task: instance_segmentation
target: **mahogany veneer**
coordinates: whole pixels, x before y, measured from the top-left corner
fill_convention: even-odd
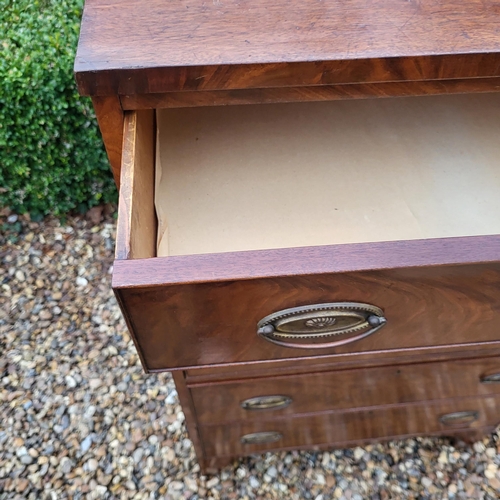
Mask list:
[[[314,449],[423,434],[477,438],[500,422],[500,229],[496,229],[500,169],[496,169],[498,97],[484,95],[473,101],[444,94],[483,94],[500,91],[500,10],[494,1],[400,2],[389,0],[370,5],[363,1],[237,1],[206,3],[193,1],[86,0],[75,69],[79,92],[91,96],[120,195],[113,286],[146,372],[173,370],[189,432],[203,468],[212,471],[239,455],[279,449]],[[297,172],[310,174],[323,194],[337,183],[350,194],[339,208],[327,197],[318,203]],[[347,117],[355,116],[353,102],[317,104],[311,102],[375,98],[397,98],[368,117],[369,106],[355,106],[360,121],[349,129]],[[410,237],[397,210],[412,210],[410,190],[420,179],[422,192]],[[441,112],[425,121],[424,105],[406,99],[429,94]],[[428,236],[426,224],[441,205],[446,211],[435,236]],[[290,103],[310,118],[299,126],[290,107],[263,107],[263,103]],[[401,198],[393,211],[381,178],[390,167],[392,196]],[[190,110],[183,108],[249,104],[247,110]],[[266,225],[281,217],[280,234],[258,224],[257,212]],[[351,214],[360,218],[355,232],[340,228]],[[307,188],[308,204],[291,195]],[[342,146],[326,149],[343,132]],[[333,127],[334,116],[341,116],[345,126]],[[386,216],[371,226],[383,205]],[[326,235],[318,220],[331,221]],[[267,194],[258,186],[265,174]],[[161,203],[166,196],[178,212]],[[287,244],[286,232],[295,230],[294,238]],[[253,209],[243,213],[243,199]]]

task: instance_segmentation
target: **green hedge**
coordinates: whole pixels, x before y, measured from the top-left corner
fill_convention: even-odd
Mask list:
[[[78,36],[83,0],[0,0],[0,206],[7,206],[19,213],[30,212],[33,218],[48,214],[61,215],[74,210],[83,211],[97,204],[116,200],[116,192],[89,98],[78,97],[73,75],[73,65]]]

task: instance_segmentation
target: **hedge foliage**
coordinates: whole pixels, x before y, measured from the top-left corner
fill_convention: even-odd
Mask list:
[[[75,209],[82,211],[102,202],[114,201],[116,194],[106,156],[101,141],[90,99],[78,97],[73,75],[73,67],[79,29],[83,0],[0,0],[0,206],[7,206],[19,213],[30,212],[33,218],[47,214],[62,215]]]

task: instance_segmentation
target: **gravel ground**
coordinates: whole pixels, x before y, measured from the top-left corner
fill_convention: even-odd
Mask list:
[[[63,223],[50,219],[38,223],[0,211],[0,462],[0,499],[199,499],[260,499],[275,498],[324,500],[328,499],[451,498],[500,498],[500,444],[497,433],[471,446],[453,444],[443,439],[416,439],[358,448],[315,453],[268,454],[239,461],[212,478],[201,475],[183,423],[184,418],[171,377],[167,374],[145,376],[110,288],[115,228],[112,211],[95,209],[85,218],[70,218]]]

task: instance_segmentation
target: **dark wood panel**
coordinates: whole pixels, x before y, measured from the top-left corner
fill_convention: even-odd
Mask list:
[[[246,422],[241,424],[201,427],[201,433],[207,456],[225,457],[246,455],[280,449],[294,449],[298,447],[312,449],[326,445],[337,446],[353,441],[385,439],[389,437],[434,434],[452,435],[465,429],[479,429],[496,425],[500,420],[500,398],[470,398],[433,402],[415,405],[407,405],[366,410],[321,414],[276,421]],[[266,444],[242,444],[240,440],[242,436],[258,432],[280,432],[283,437],[277,442]],[[463,411],[478,411],[478,419],[470,424],[459,423],[451,425],[446,425],[440,421],[441,417],[450,413]]]
[[[184,372],[180,371],[172,373],[179,399],[182,406],[183,414],[184,412],[186,426],[188,430],[190,440],[191,440],[197,456],[200,461],[203,462],[204,452],[199,433],[198,423],[191,394],[187,387]]]
[[[310,445],[300,446],[296,446],[290,449],[297,450],[312,450],[316,451],[323,450],[331,450],[334,448],[346,448],[373,443],[400,440],[417,436],[417,434],[409,434],[411,435],[388,436],[376,439],[360,439],[348,441],[339,441],[333,444],[325,443],[311,447]],[[495,427],[491,426],[469,429],[450,429],[445,435],[453,440],[457,439],[471,444],[480,440],[494,431]],[[220,469],[230,465],[235,461],[235,457],[230,456],[219,457],[215,456],[204,458],[202,466],[203,471],[208,474],[220,474]],[[442,436],[443,432],[437,432],[433,433],[429,432],[425,436],[432,437]]]
[[[124,123],[124,141],[120,190],[116,244],[116,259],[132,259],[152,257],[156,255],[156,242],[157,222],[154,204],[155,146],[155,113],[151,110],[127,112]]]
[[[398,82],[363,84],[334,85],[253,89],[228,90],[224,91],[173,92],[150,94],[137,94],[120,96],[122,107],[127,110],[142,109],[175,108],[184,107],[272,103],[279,103],[303,101],[323,101],[377,97],[407,96],[466,93],[494,92],[500,90],[500,78],[475,78],[464,80],[443,80],[412,82]]]
[[[108,96],[104,97],[94,96],[92,100],[97,119],[110,164],[115,182],[119,190],[120,186],[121,165],[123,140],[124,114],[121,105],[120,100],[118,96]]]
[[[113,286],[117,288],[140,287],[145,288],[178,284],[248,280],[259,278],[349,272],[425,266],[442,266],[465,263],[479,263],[496,262],[500,260],[500,235],[484,236],[348,244],[221,253],[217,254],[189,255],[142,259],[137,261],[121,260],[115,263],[113,277]],[[117,240],[117,246],[123,244]]]
[[[127,0],[86,0],[75,67],[77,82],[82,93],[92,95],[148,93],[184,90],[211,90],[324,84],[422,80],[500,76],[499,58],[500,44],[497,27],[500,22],[500,9],[494,0],[465,0],[461,2],[424,0],[417,3],[394,0],[368,3],[364,0],[301,1],[231,0],[223,2],[201,2],[190,0],[179,2]]]
[[[268,342],[255,334],[258,321],[269,314],[288,308],[311,304],[343,301],[360,302],[375,305],[383,310],[387,319],[387,325],[377,333],[356,343],[335,348],[315,350],[315,355],[358,353],[406,348],[420,348],[498,340],[500,316],[500,263],[487,264],[419,267],[363,272],[286,276],[274,278],[201,283],[175,286],[150,286],[116,289],[142,351],[148,369],[186,368],[206,365],[304,357],[310,356],[310,350],[281,347]],[[306,264],[298,259],[295,265]]]
[[[269,378],[269,377],[207,385],[203,384],[193,385],[190,389],[199,422],[205,425],[212,425],[235,421],[264,420],[288,417],[294,415],[337,410],[451,398],[482,396],[500,393],[500,383],[481,383],[482,377],[493,374],[500,374],[500,357],[486,359],[456,360],[444,362],[401,365],[317,373]],[[289,405],[281,409],[246,410],[241,405],[242,401],[252,398],[273,395],[287,396],[293,400]],[[253,377],[260,376],[257,369]]]
[[[251,379],[257,377],[278,377],[282,376],[324,372],[335,370],[347,370],[357,368],[374,368],[393,365],[441,362],[447,362],[452,359],[461,360],[471,360],[475,358],[484,358],[500,356],[500,341],[488,342],[435,347],[431,346],[420,349],[400,349],[388,351],[373,351],[367,354],[348,354],[328,356],[316,356],[312,355],[301,358],[299,364],[296,359],[256,362],[249,362],[242,364],[233,364],[229,363],[221,366],[198,367],[184,371],[188,385],[196,386],[217,384],[221,382],[232,382],[236,380]]]

